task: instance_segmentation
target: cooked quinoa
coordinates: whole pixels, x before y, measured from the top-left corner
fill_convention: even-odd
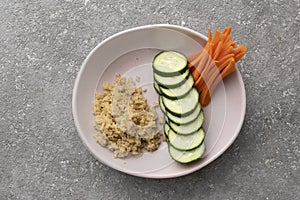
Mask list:
[[[114,152],[114,156],[117,158],[125,157],[131,154],[134,155],[142,153],[142,149],[145,149],[151,152],[156,150],[159,146],[161,142],[161,133],[157,130],[155,122],[157,117],[154,107],[158,105],[149,106],[142,93],[142,88],[136,88],[133,80],[124,78],[117,74],[115,78],[115,84],[105,83],[103,85],[103,93],[101,94],[97,93],[95,99],[94,105],[95,125],[97,132],[93,135],[95,139],[100,145],[105,146],[109,149]]]

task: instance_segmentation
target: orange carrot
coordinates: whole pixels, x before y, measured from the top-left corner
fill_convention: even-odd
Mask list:
[[[230,74],[236,70],[234,66],[234,61],[233,61],[220,73],[222,74],[217,74],[209,80],[207,86],[203,89],[201,94],[200,97],[200,103],[202,106],[206,106],[210,102],[211,98],[212,95],[217,86],[220,82],[223,79]]]
[[[188,63],[190,68],[191,67],[193,66],[196,67],[197,63],[200,61],[202,53],[204,52],[202,50],[201,53],[198,55],[200,56],[198,56],[194,59],[192,60]]]
[[[213,58],[215,61],[221,52],[221,49],[223,45],[223,41],[220,41],[217,46],[215,51],[213,55]]]
[[[228,47],[221,52],[217,59],[220,60],[220,58],[221,58],[231,53],[232,53],[233,49],[234,48],[229,45]]]
[[[200,75],[200,74],[202,71],[202,69],[198,68],[198,66],[202,66],[203,61],[205,60],[207,55],[206,50],[203,50],[198,58],[195,59],[189,64],[195,66],[195,70],[192,71],[192,75],[195,80],[197,80]],[[202,64],[199,64],[200,63]]]
[[[204,69],[207,64],[207,63],[210,58],[209,52],[204,51],[203,53],[203,57],[202,58],[199,62],[197,68],[198,72],[201,73],[202,73]]]
[[[212,39],[212,33],[210,29],[208,29],[208,43],[210,43]]]
[[[216,30],[215,32],[215,36],[214,34],[211,44],[212,42],[211,46],[212,50],[214,50],[220,39],[220,36],[221,34],[219,30]]]
[[[225,27],[221,33],[223,34],[221,35],[225,35],[228,29],[228,27]]]
[[[200,89],[200,91],[202,90],[206,83],[204,82],[207,82],[209,77],[206,75],[208,74],[210,69],[212,66],[213,65],[215,65],[213,61],[211,60],[213,59],[209,59],[204,70],[203,71],[196,82],[195,81],[195,85],[198,86],[196,87]]]
[[[233,48],[236,48],[236,41],[231,41],[230,43]]]
[[[193,73],[196,68],[194,66],[190,66],[190,63],[188,63],[188,66],[190,73]]]
[[[191,72],[193,73],[191,73],[195,81],[196,80],[197,80],[200,75],[200,74],[196,68],[195,69],[195,70]]]
[[[235,63],[242,58],[245,54],[247,50],[246,46],[242,46],[237,47],[236,41],[231,41],[231,35],[232,27],[228,26],[221,31],[217,29],[213,35],[211,29],[208,29],[208,40],[206,46],[201,50],[194,53],[188,57],[188,67],[195,81],[194,86],[200,94],[200,104],[205,107],[210,101],[211,96],[219,82],[234,71],[235,71]]]
[[[212,66],[211,64],[209,71],[207,75],[210,79],[212,75],[213,77],[213,74],[218,73],[220,73],[221,69],[219,69],[219,66],[223,64],[224,62],[225,61],[219,62],[221,61],[215,61],[215,59]],[[231,57],[226,58],[229,59],[231,59]]]
[[[202,51],[202,49],[198,51],[197,51],[191,55],[189,56],[187,57],[189,58],[187,58],[189,62],[190,62],[195,59],[199,56],[200,56],[200,55]]]
[[[234,51],[235,56],[234,57],[236,62],[240,60],[244,55],[246,53],[247,49],[245,46],[240,46],[235,50],[237,51]]]
[[[217,62],[221,64],[218,64],[218,66],[223,63],[228,59],[230,58],[234,58],[234,54],[233,53],[229,53],[231,54],[228,54],[222,57],[222,58]]]
[[[233,64],[228,66],[229,67],[227,67],[222,71],[221,75],[223,79],[229,75],[233,72],[237,70],[236,69],[233,61]]]
[[[218,66],[219,71],[222,71],[225,67],[229,65],[230,63],[235,62],[235,59],[232,57],[229,58],[223,62]]]

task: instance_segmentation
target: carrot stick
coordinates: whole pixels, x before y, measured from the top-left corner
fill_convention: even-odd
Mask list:
[[[221,52],[217,59],[217,60],[221,60],[219,59],[227,55],[232,53],[233,51],[233,47],[229,46]]]
[[[195,72],[195,77],[193,74],[194,80],[197,80],[205,68],[207,64],[207,62],[210,58],[211,47],[209,43],[206,47],[209,50],[205,51],[207,50],[204,50],[202,55],[200,56],[202,56],[196,68],[199,74],[196,74]]]
[[[221,49],[223,45],[223,41],[222,41],[220,42],[219,42],[214,53],[213,58],[215,61],[221,52]]]
[[[210,48],[208,54],[207,58],[205,67],[202,71],[203,72],[203,76],[199,78],[203,78],[199,81],[200,83],[200,87],[203,87],[208,80],[210,71],[213,69],[211,68],[215,68],[215,64],[213,59],[212,58],[213,51],[212,48]]]
[[[242,46],[240,46],[235,49],[234,50],[233,52],[235,55],[240,53],[241,52],[246,52],[247,50],[247,48],[246,47],[241,45]]]
[[[209,91],[207,87],[207,86],[205,87],[204,88],[201,93],[199,101],[200,101],[201,106],[205,107],[206,106],[207,106],[210,101],[210,97],[208,93],[209,93]]]
[[[231,54],[228,54],[222,57],[222,58],[217,62],[221,64],[218,64],[218,66],[223,63],[228,59],[230,58],[234,58],[234,54],[233,53],[229,53]]]
[[[230,45],[234,48],[236,48],[236,41],[232,41],[230,42],[231,44]]]
[[[240,46],[234,50],[234,51],[235,56],[234,57],[236,62],[242,58],[245,53],[246,53],[247,49],[245,46],[242,45]]]
[[[224,42],[227,42],[225,43],[230,42],[231,38],[231,35],[229,34],[225,36]]]
[[[227,28],[226,26],[222,32],[223,37],[224,35],[224,41],[226,37],[227,39],[228,34],[229,36],[232,28],[233,27],[229,26]]]
[[[190,73],[194,73],[193,72],[196,68],[194,66],[190,66],[190,63],[188,63],[188,66]]]
[[[212,69],[211,69],[210,73],[208,77],[209,77],[209,80],[207,86],[208,84],[208,89],[210,89],[210,84],[211,86],[212,82],[217,81],[216,79],[217,79],[222,76],[220,76],[222,70],[227,66],[234,64],[235,60],[231,57],[229,59],[224,62],[222,62],[220,66],[216,66]],[[227,64],[224,64],[225,63]]]
[[[229,63],[235,62],[235,60],[232,56],[231,58],[229,58],[225,61],[221,63],[218,67],[219,71],[223,71],[222,70],[229,65],[231,64]]]
[[[204,50],[203,55],[202,59],[199,61],[199,63],[197,67],[198,72],[201,73],[203,72],[204,68],[205,68],[207,63],[210,58],[209,52],[205,52]]]
[[[191,74],[196,68],[196,67],[189,62],[188,61],[188,65],[187,65],[190,71]]]
[[[210,43],[212,39],[212,33],[210,29],[208,29],[208,43]]]
[[[203,50],[202,48],[201,50],[197,51],[191,55],[189,56],[188,57],[188,61],[190,62],[195,59],[199,56],[200,56],[200,55]]]
[[[190,67],[193,66],[196,68],[197,66],[197,64],[200,60],[202,56],[203,52],[202,50],[200,54],[200,55],[195,58],[196,59],[191,60],[188,64]]]
[[[223,35],[225,35],[228,29],[228,27],[225,27],[221,33]]]
[[[235,62],[233,62],[229,65],[227,66],[229,67],[224,68],[224,69],[221,73],[221,75],[223,79],[227,76],[231,74],[232,72],[236,71],[235,64]]]
[[[225,50],[229,48],[232,44],[231,41],[226,41],[223,46],[224,51]]]
[[[196,80],[197,80],[200,75],[201,71],[202,73],[202,69],[203,68],[199,68],[200,65],[202,67],[203,65],[203,61],[205,60],[206,54],[207,54],[205,50],[204,49],[201,53],[201,54],[197,59],[193,60],[193,63],[189,63],[195,67],[195,70],[192,71],[192,75],[195,81]]]
[[[219,82],[227,76],[236,70],[235,63],[242,58],[245,54],[247,50],[246,46],[241,46],[237,47],[236,42],[231,40],[231,36],[232,26],[227,26],[222,31],[216,30],[213,35],[211,29],[208,29],[208,41],[204,48],[200,51],[198,51],[188,57],[188,66],[191,73],[195,81],[194,86],[200,94],[200,98],[199,101],[202,106],[206,106],[210,101],[212,95]]]
[[[208,72],[207,75],[208,77],[212,77],[211,76],[214,72],[218,71],[218,65],[220,65],[220,61],[219,63],[215,58],[213,60],[212,58],[213,64],[209,65],[209,67],[210,67]],[[218,55],[214,55],[214,57],[216,56]],[[218,43],[220,44],[223,42]],[[217,52],[217,49],[216,50]]]
[[[228,30],[227,28],[228,32],[227,33],[229,36],[232,30],[232,27],[230,26],[228,26]]]
[[[207,74],[207,78],[206,78],[208,82],[207,84],[210,85],[211,83],[210,84],[211,79],[215,77],[216,75],[221,73],[221,71],[219,70],[217,65],[213,62],[215,64],[211,65],[211,68]]]
[[[220,75],[216,75],[210,79],[206,87],[204,87],[200,96],[200,102],[201,106],[207,106],[211,99],[211,97],[213,93],[220,81],[230,74],[236,70],[234,66],[235,61],[232,61],[221,73]]]
[[[215,65],[212,59],[209,59],[206,65],[206,66],[200,76],[195,83],[195,86],[198,88],[200,88],[200,92],[201,91],[205,84],[205,82],[209,81],[208,80],[208,76],[207,75],[209,72],[210,67],[211,69],[211,65]]]
[[[242,48],[240,46],[236,48],[233,50],[233,52],[235,55],[241,52],[242,52]]]
[[[195,69],[192,73],[191,73],[195,81],[196,80],[197,80],[200,75],[200,74],[196,68]]]
[[[194,79],[198,77],[199,77],[200,74],[199,73],[196,68],[197,63],[196,63],[194,59],[193,63],[188,62],[188,66],[189,70],[192,75]]]
[[[239,52],[241,53],[237,54],[234,56],[235,62],[237,62],[243,57],[246,52]]]
[[[215,32],[215,36],[214,34],[211,44],[212,42],[211,46],[213,51],[215,48],[215,47],[219,41],[220,40],[220,36],[221,34],[219,30],[216,30]]]
[[[200,96],[200,102],[201,106],[205,107],[206,106],[208,105],[211,99],[211,97],[215,89],[218,84],[222,79],[223,78],[219,75],[218,77],[217,75],[217,79],[219,80],[215,80],[211,85],[204,87]]]

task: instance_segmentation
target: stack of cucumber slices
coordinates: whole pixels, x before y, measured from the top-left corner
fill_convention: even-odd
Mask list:
[[[165,116],[164,132],[167,138],[170,156],[176,161],[182,163],[188,163],[201,158],[205,151],[205,145],[204,143],[205,133],[202,127],[204,119],[203,111],[199,103],[199,94],[193,86],[194,84],[194,80],[187,66],[187,58],[181,53],[173,51],[163,51],[156,55],[153,61],[154,83],[154,87],[159,95],[159,104],[161,109]]]

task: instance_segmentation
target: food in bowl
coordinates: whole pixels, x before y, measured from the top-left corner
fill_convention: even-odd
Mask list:
[[[200,94],[200,104],[204,107],[210,103],[212,95],[217,86],[223,79],[231,74],[236,71],[235,64],[244,56],[247,51],[247,47],[243,45],[237,46],[236,41],[232,41],[231,37],[231,33],[232,27],[224,27],[223,31],[216,30],[214,36],[209,28],[208,30],[208,40],[204,48],[194,53],[187,58],[189,62],[188,67],[195,81],[194,85],[197,90]]]
[[[132,78],[127,79],[117,74],[115,77],[115,84],[105,83],[103,85],[103,94],[97,93],[95,97],[94,107],[95,125],[96,131],[93,136],[94,138],[100,145],[109,149],[114,153],[114,158],[123,158],[132,155],[142,154],[144,149],[151,152],[157,150],[161,142],[161,134],[157,128],[156,124],[157,114],[155,110],[156,104],[148,105],[143,93],[142,88],[137,88]]]
[[[130,29],[120,33],[115,34],[99,44],[86,58],[79,72],[74,85],[72,104],[72,108],[75,125],[79,135],[82,141],[95,158],[106,165],[122,172],[136,176],[150,178],[167,178],[176,177],[189,174],[202,168],[216,159],[230,146],[237,136],[241,128],[244,119],[246,104],[246,99],[245,90],[242,78],[239,71],[232,74],[230,78],[225,79],[224,84],[220,84],[215,92],[211,102],[204,110],[205,117],[204,128],[207,133],[205,138],[206,148],[206,152],[200,161],[191,165],[182,166],[174,162],[169,155],[167,143],[162,142],[157,150],[151,153],[146,152],[141,156],[130,156],[125,159],[115,159],[112,152],[107,149],[100,146],[93,137],[95,116],[93,114],[93,103],[95,99],[95,91],[102,93],[102,86],[104,82],[114,83],[112,79],[117,72],[123,76],[132,77],[141,76],[141,82],[136,85],[147,85],[147,92],[143,93],[149,103],[158,100],[158,96],[150,85],[152,82],[152,73],[151,62],[153,58],[159,51],[164,49],[171,50],[171,49],[185,53],[185,55],[190,55],[205,46],[207,39],[204,35],[188,28],[172,25],[159,25],[149,25]],[[157,109],[160,120],[161,118],[158,108]]]

